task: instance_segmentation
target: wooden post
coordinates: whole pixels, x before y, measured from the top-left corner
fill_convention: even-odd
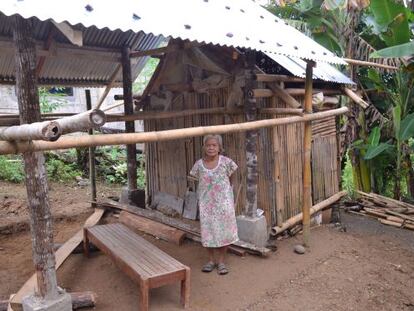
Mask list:
[[[246,151],[246,165],[247,169],[246,180],[246,202],[245,207],[246,215],[250,217],[256,217],[257,203],[257,186],[258,182],[257,163],[257,140],[258,130],[250,130],[246,132],[246,141],[245,145]],[[252,91],[255,87],[255,77],[254,73],[255,61],[255,51],[247,51],[245,57],[245,69],[246,83],[244,93],[244,106],[247,122],[255,121],[257,116],[257,104]]]
[[[128,47],[124,47],[122,51],[122,62],[123,84],[123,94],[125,111],[125,115],[130,115],[134,113],[133,103],[132,86],[131,70],[130,55],[130,50]],[[137,173],[136,148],[136,144],[127,145],[127,166],[128,188],[129,190],[133,190],[137,188]],[[129,133],[134,133],[135,129],[134,122],[132,121],[125,122],[126,132]]]
[[[97,198],[96,182],[96,178],[95,157],[95,147],[89,147],[89,174],[91,193],[91,207],[93,208],[97,207],[95,202]],[[85,90],[86,104],[88,112],[92,109],[91,98],[90,90]],[[89,129],[88,132],[89,135],[93,135],[93,129]]]
[[[311,155],[312,133],[312,123],[313,122],[309,121],[304,123],[304,134],[303,157],[303,200],[302,204],[303,222],[303,244],[305,247],[309,247],[310,231],[310,209],[312,206],[312,193],[311,170]],[[313,73],[313,67],[315,66],[315,62],[308,60],[306,68],[305,94],[304,109],[305,114],[312,114],[312,95],[313,79],[312,81]]]
[[[55,255],[53,251],[53,239],[52,220],[49,203],[47,177],[44,163],[45,161],[44,156],[42,152],[27,152],[23,154],[25,174],[25,180],[27,191],[31,233],[32,237],[32,246],[33,260],[36,272],[37,282],[36,295],[42,298],[53,299],[58,296],[58,292],[55,265]],[[16,87],[20,116],[21,125],[40,121],[41,117],[38,93],[36,71],[36,52],[35,43],[31,31],[32,27],[29,21],[25,20],[19,16],[13,16],[13,34],[15,45],[16,83]]]

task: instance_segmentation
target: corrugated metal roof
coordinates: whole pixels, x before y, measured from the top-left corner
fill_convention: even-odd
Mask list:
[[[120,0],[114,1],[92,0],[74,0],[68,1],[46,0],[1,0],[0,5],[0,11],[7,15],[19,14],[25,18],[36,17],[42,21],[52,19],[57,22],[66,21],[72,25],[81,24],[86,27],[91,27],[95,26],[100,29],[120,30],[125,32],[131,30],[136,33],[142,31],[147,34],[161,35],[165,37],[179,38],[204,43],[243,48],[249,48],[264,52],[324,62],[339,64],[346,64],[343,60],[308,37],[295,29],[260,6],[253,0]]]
[[[88,48],[97,49],[106,48],[110,50],[104,56],[108,58],[114,57],[114,61],[102,60],[98,57],[94,58],[92,53],[90,58],[70,57],[58,54],[46,58],[42,70],[39,77],[39,83],[44,84],[63,85],[67,84],[89,86],[100,86],[108,84],[111,76],[119,63],[115,58],[120,56],[120,50],[124,45],[128,45],[134,50],[146,50],[156,48],[166,40],[161,36],[147,35],[142,32],[136,33],[131,31],[125,32],[118,30],[112,31],[108,29],[99,29],[95,27],[84,28],[82,25],[73,27],[83,32],[83,47]],[[6,49],[2,51],[0,58],[0,82],[5,83],[14,83],[14,76],[15,72],[14,61],[14,53],[13,49]],[[45,42],[52,27],[51,23],[33,19],[33,35],[37,42]],[[12,27],[10,18],[0,13],[0,43],[3,42],[3,48],[9,44],[12,48],[12,44],[8,38],[12,37]],[[145,65],[147,58],[136,58],[131,61],[132,78],[135,79]],[[73,47],[63,35],[55,31],[54,38],[55,42],[63,47]],[[115,80],[117,84],[122,81],[122,72],[119,72]]]
[[[345,84],[355,84],[352,80],[343,74],[332,65],[321,62],[317,62],[316,66],[313,70],[313,79],[319,79],[325,81],[338,83]],[[266,55],[275,61],[295,76],[305,78],[306,76],[306,62],[302,60],[297,58],[289,57],[282,55],[277,55],[269,53],[266,53]]]

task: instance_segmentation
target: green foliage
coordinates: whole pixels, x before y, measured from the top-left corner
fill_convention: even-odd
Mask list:
[[[145,65],[141,72],[133,84],[133,93],[136,94],[141,94],[144,90],[148,84],[157,66],[158,66],[159,60],[155,58],[148,58],[148,60]]]
[[[342,178],[341,176],[342,182],[342,188],[348,192],[348,194],[352,196],[355,191],[355,186],[353,180],[352,166],[351,161],[348,154],[347,153],[346,158],[345,166],[342,172]]]
[[[412,56],[414,55],[414,41],[410,41],[412,42],[409,42],[394,46],[382,49],[377,51],[370,54],[370,57],[375,58],[398,58]]]
[[[24,179],[24,171],[22,162],[20,157],[2,156],[0,156],[0,180],[9,181],[9,182],[18,183],[22,182]]]
[[[408,42],[411,34],[408,22],[409,12],[404,6],[392,0],[371,0],[370,9],[375,21],[378,25],[377,29],[379,29],[381,38],[388,46],[392,46]]]
[[[76,164],[68,164],[61,160],[53,157],[49,157],[46,153],[47,160],[46,161],[46,169],[48,177],[51,180],[61,182],[67,182],[72,181],[78,176],[82,176],[82,172],[78,169],[77,170]]]
[[[408,140],[408,139],[413,137],[414,135],[414,113],[406,116],[401,122],[399,134],[398,133],[399,140],[403,141]]]
[[[49,89],[44,87],[39,87],[38,92],[39,90],[39,101],[41,112],[42,113],[50,113],[54,111],[65,104],[67,102],[64,98],[65,95],[60,93],[54,94],[53,95],[49,93]],[[55,88],[59,90],[64,88]]]

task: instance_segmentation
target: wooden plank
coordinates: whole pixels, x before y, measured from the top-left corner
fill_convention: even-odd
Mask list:
[[[55,269],[57,270],[63,263],[66,259],[78,245],[82,242],[83,238],[83,229],[78,231],[75,235],[66,242],[57,250],[55,254],[56,262]],[[22,298],[33,293],[37,285],[36,278],[36,274],[34,274],[25,283],[11,300],[10,302],[12,307],[14,311],[22,311]],[[89,227],[93,226],[99,222],[103,215],[105,210],[103,209],[97,208],[91,216],[85,221],[84,227]]]
[[[195,220],[197,219],[198,209],[198,203],[197,196],[196,192],[191,191],[187,190],[184,201],[184,206],[183,217],[189,219]]]
[[[120,214],[119,221],[129,227],[154,236],[162,239],[166,241],[181,245],[185,237],[185,232],[180,230],[151,220],[137,215],[134,215],[123,210]]]

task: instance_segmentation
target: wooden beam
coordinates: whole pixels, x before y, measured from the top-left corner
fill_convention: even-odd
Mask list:
[[[361,66],[375,67],[385,69],[395,70],[399,70],[399,68],[394,66],[387,65],[375,63],[373,62],[357,60],[353,59],[345,58],[343,60],[347,62],[349,64]]]
[[[116,78],[122,67],[121,64],[118,64],[110,77],[110,81],[106,87],[103,93],[100,97],[96,106],[95,109],[100,109],[100,108],[108,94],[114,85]]]
[[[369,104],[366,102],[354,92],[351,89],[347,88],[343,88],[343,90],[344,94],[351,98],[353,101],[354,102],[360,106],[364,110],[369,107]]]
[[[129,55],[130,58],[134,58],[141,57],[150,56],[161,55],[167,53],[176,52],[182,49],[187,49],[197,47],[198,47],[205,44],[202,43],[192,42],[184,42],[181,46],[177,44],[168,44],[167,46],[148,50],[136,51],[131,51]]]
[[[69,136],[61,137],[57,142],[51,142],[37,141],[8,143],[10,142],[0,142],[0,154],[15,154],[30,151],[40,151],[66,149],[80,147],[118,145],[153,142],[158,141],[166,141],[198,136],[204,136],[210,134],[221,134],[237,132],[242,132],[253,129],[263,128],[323,119],[333,116],[345,114],[349,111],[347,107],[341,107],[341,108],[314,113],[310,115],[298,116],[293,116],[275,119],[268,119],[250,122],[239,123],[223,125],[205,126],[160,131],[135,133],[98,135],[88,136]]]
[[[44,43],[39,41],[40,42],[36,42],[36,47],[37,57],[63,57],[79,59],[87,59],[93,61],[99,61],[116,63],[120,63],[121,59],[121,54],[119,50],[106,48],[90,47],[77,47],[70,44],[55,43],[53,46],[53,49],[47,49],[44,47]],[[5,54],[13,54],[14,49],[13,42],[6,38],[0,38],[0,53]]]
[[[123,87],[124,107],[125,115],[132,115],[134,112],[132,89],[131,62],[130,57],[130,50],[128,47],[124,47],[122,51],[122,65],[123,83]],[[131,191],[137,189],[137,162],[136,157],[137,151],[136,144],[127,144],[127,168],[128,190]],[[126,133],[135,133],[135,126],[134,121],[125,121],[125,127]]]
[[[46,298],[53,300],[58,297],[58,290],[55,266],[55,255],[53,251],[53,240],[52,219],[49,202],[47,180],[46,175],[45,161],[43,153],[33,152],[28,152],[23,154],[25,177],[25,181],[27,192],[29,216],[31,232],[33,261],[36,273],[37,286],[36,295],[42,300]],[[15,44],[16,89],[20,116],[22,124],[39,122],[41,117],[38,93],[36,71],[36,53],[35,46],[32,34],[32,26],[30,22],[15,14],[12,18],[13,37]]]
[[[185,237],[185,232],[180,230],[163,224],[125,211],[121,211],[119,221],[132,229],[138,230],[142,232],[146,233],[159,238],[168,242],[171,242],[177,245],[181,245]]]
[[[292,76],[285,75],[269,74],[256,74],[255,77],[258,82],[305,82],[305,79],[303,78]]]
[[[280,99],[291,107],[297,109],[301,107],[301,104],[287,92],[286,93],[285,89],[280,86],[276,83],[267,83],[267,85],[274,93]]]
[[[72,252],[83,240],[83,228],[61,246],[56,252],[56,258],[55,269],[57,270],[63,263]],[[22,299],[26,296],[32,294],[36,290],[37,292],[36,275],[37,274],[33,274],[25,283],[14,296],[10,301],[10,303],[14,311],[22,311]],[[83,227],[90,227],[95,225],[99,222],[103,215],[105,210],[103,209],[95,209],[94,213],[87,219]]]
[[[89,175],[91,194],[91,199],[92,201],[91,206],[92,208],[96,208],[96,204],[92,202],[96,201],[97,197],[96,177],[95,156],[95,147],[89,147],[89,162],[88,160],[89,168]],[[90,90],[85,90],[86,106],[86,107],[88,111],[92,109],[92,105],[91,96]],[[89,135],[93,135],[93,129],[89,129],[88,132]]]
[[[64,22],[58,23],[52,20],[52,22],[57,29],[73,44],[79,46],[83,46],[83,36],[82,31],[76,30],[71,27],[67,22]]]
[[[302,202],[303,226],[303,244],[306,248],[310,246],[310,210],[312,206],[312,202],[311,159],[312,135],[312,122],[309,121],[304,123],[303,160],[303,198]],[[307,61],[306,72],[305,92],[304,111],[306,115],[312,115],[312,104],[313,72],[313,67],[315,66],[315,62],[311,61]]]

